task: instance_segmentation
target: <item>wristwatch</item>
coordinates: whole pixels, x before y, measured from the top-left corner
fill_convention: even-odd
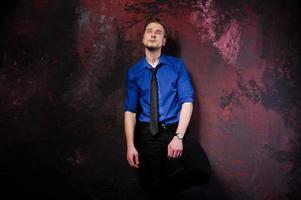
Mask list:
[[[175,135],[179,140],[183,140],[184,136],[184,133],[175,133]]]

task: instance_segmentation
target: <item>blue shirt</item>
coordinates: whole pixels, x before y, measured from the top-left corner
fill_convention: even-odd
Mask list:
[[[159,120],[160,123],[169,124],[178,122],[181,106],[185,102],[193,102],[193,97],[194,93],[187,69],[184,63],[181,59],[165,55],[161,55],[157,67],[157,71],[156,75],[158,84],[158,98]],[[141,113],[139,109],[139,122],[150,122],[150,100],[151,88],[152,66],[147,61],[145,57],[131,67],[128,71],[126,83],[125,110],[137,113],[139,105],[141,109]]]

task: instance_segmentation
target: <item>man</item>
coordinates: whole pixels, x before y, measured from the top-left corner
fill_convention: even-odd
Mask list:
[[[140,173],[142,182],[148,186],[154,198],[164,198],[163,193],[177,191],[189,187],[204,178],[204,174],[208,175],[210,170],[208,161],[203,151],[197,143],[189,134],[188,127],[193,109],[193,99],[194,91],[185,65],[181,59],[162,54],[162,47],[166,45],[167,35],[167,29],[163,22],[157,18],[151,18],[146,23],[144,27],[144,33],[142,42],[145,48],[145,58],[142,59],[128,70],[126,86],[125,113],[125,132],[127,147],[127,159],[130,166],[138,169]],[[197,155],[201,154],[201,160]]]

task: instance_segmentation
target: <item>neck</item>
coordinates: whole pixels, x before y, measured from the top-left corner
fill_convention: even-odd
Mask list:
[[[145,52],[146,58],[148,61],[149,62],[152,64],[154,64],[158,62],[159,60],[159,58],[161,54],[161,49],[151,49],[145,48]]]

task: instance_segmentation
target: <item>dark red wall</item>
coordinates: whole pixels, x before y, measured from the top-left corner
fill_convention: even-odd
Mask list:
[[[4,189],[12,197],[19,194],[38,199],[145,199],[145,195],[139,187],[134,169],[128,167],[125,157],[125,143],[123,133],[123,102],[126,71],[144,52],[141,44],[143,23],[148,16],[159,14],[166,22],[170,31],[169,45],[165,52],[183,58],[189,70],[196,92],[196,98],[191,126],[208,155],[214,172],[210,181],[199,192],[208,199],[296,199],[301,196],[301,162],[300,119],[301,115],[300,52],[299,9],[295,1],[207,0],[194,1],[182,0],[175,1],[95,0],[59,1],[39,0],[15,0],[1,4],[0,71],[0,174]]]

